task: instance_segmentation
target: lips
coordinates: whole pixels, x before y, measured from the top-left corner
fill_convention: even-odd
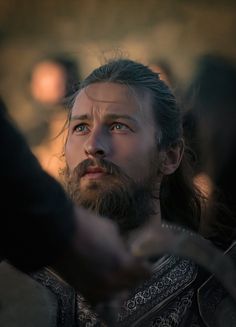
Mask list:
[[[105,175],[106,173],[107,172],[103,169],[99,167],[91,167],[91,166],[87,168],[85,174],[84,173],[83,178],[94,179],[98,179]]]
[[[93,173],[105,173],[104,169],[100,167],[91,167],[91,166],[87,168],[86,173],[86,174]]]

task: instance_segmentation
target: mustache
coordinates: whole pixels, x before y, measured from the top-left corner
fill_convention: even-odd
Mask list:
[[[73,177],[75,177],[78,179],[82,178],[86,173],[89,167],[96,167],[100,168],[107,174],[115,176],[119,176],[123,174],[124,174],[119,167],[115,164],[111,162],[104,159],[100,159],[96,158],[97,159],[87,159],[78,164],[74,169],[73,173]]]
[[[93,212],[102,216],[109,217],[116,222],[124,233],[137,227],[144,223],[155,211],[153,199],[155,199],[153,181],[153,177],[148,178],[146,182],[137,182],[129,176],[119,167],[115,164],[104,159],[95,158],[91,159],[86,159],[76,166],[70,174],[68,167],[65,171],[65,189],[72,200],[78,205],[93,211]],[[99,185],[93,184],[90,189],[81,190],[80,185],[80,180],[87,172],[90,167],[97,167],[101,169],[109,176],[111,176],[107,182],[102,183]]]

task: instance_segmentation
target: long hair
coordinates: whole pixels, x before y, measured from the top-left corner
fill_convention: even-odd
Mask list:
[[[111,82],[125,85],[131,89],[138,97],[144,93],[150,94],[152,109],[155,117],[157,150],[164,150],[177,145],[183,139],[182,120],[180,109],[177,104],[175,97],[169,87],[160,79],[158,74],[153,71],[143,64],[126,59],[117,59],[110,61],[96,69],[86,78],[81,83],[78,92],[75,94],[74,99],[79,92],[90,84],[101,82]],[[164,220],[183,225],[194,230],[198,230],[201,211],[201,201],[200,196],[192,181],[192,177],[188,166],[186,154],[176,172],[168,176],[164,176],[160,191],[160,200],[162,216]]]

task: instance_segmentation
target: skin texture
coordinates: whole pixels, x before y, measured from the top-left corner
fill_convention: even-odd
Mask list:
[[[81,193],[86,192],[86,196],[91,200],[97,198],[99,190],[106,191],[111,189],[111,184],[107,175],[96,163],[96,159],[103,159],[112,163],[119,167],[125,174],[135,182],[141,185],[150,182],[150,172],[155,164],[156,173],[153,177],[155,183],[156,201],[155,206],[158,213],[156,219],[161,220],[160,213],[159,192],[160,185],[163,174],[171,174],[176,170],[180,162],[182,154],[181,146],[165,150],[159,151],[156,142],[156,136],[159,132],[155,125],[154,116],[152,111],[150,97],[148,93],[144,93],[141,99],[131,89],[124,85],[106,82],[92,84],[80,91],[74,103],[71,114],[69,125],[68,136],[65,148],[65,155],[69,173],[72,174],[75,168],[86,159],[90,159],[95,162],[78,181]],[[96,184],[96,188],[92,187]]]
[[[106,159],[114,163],[122,169],[125,173],[136,181],[141,181],[146,177],[148,173],[146,168],[149,162],[150,152],[155,145],[154,137],[155,133],[155,128],[152,115],[150,110],[141,110],[140,105],[126,86],[113,83],[96,83],[82,90],[77,97],[73,107],[66,147],[66,160],[70,170],[72,171],[78,163],[88,158],[92,159],[95,157]],[[85,176],[81,182],[84,187],[88,184],[91,177]],[[103,176],[93,176],[97,179]]]

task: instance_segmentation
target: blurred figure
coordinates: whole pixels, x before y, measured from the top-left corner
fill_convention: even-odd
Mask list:
[[[80,79],[80,75],[78,66],[76,62],[72,59],[66,56],[62,55],[56,55],[54,56],[49,56],[44,59],[39,60],[34,66],[31,72],[30,81],[30,89],[31,95],[36,101],[45,105],[54,105],[61,104],[65,98],[73,94],[78,86]]]
[[[208,186],[209,208],[207,215],[207,220],[203,221],[203,233],[221,247],[225,249],[233,242],[236,225],[236,201],[234,188],[236,184],[235,168],[236,162],[236,154],[235,150],[236,144],[236,65],[228,59],[222,57],[211,55],[207,55],[200,58],[197,64],[197,70],[190,87],[187,92],[186,101],[187,107],[192,109],[185,114],[184,130],[186,138],[191,148],[194,150],[196,158],[195,171],[197,183],[200,176]]]
[[[60,103],[64,97],[66,93],[66,72],[63,66],[55,62],[46,61],[37,64],[32,73],[32,77],[30,85],[31,93],[35,100],[44,104],[54,105]]]
[[[154,58],[149,61],[149,68],[156,73],[158,73],[161,80],[165,82],[171,89],[174,94],[176,99],[179,104],[182,99],[182,87],[180,82],[175,74],[171,65],[167,60],[163,59],[156,59]]]
[[[70,97],[78,87],[80,79],[80,73],[78,65],[75,60],[67,56],[58,54],[59,55],[49,56],[40,60],[36,63],[32,69],[30,76],[30,93],[33,103],[34,110],[40,111],[42,119],[38,126],[30,131],[28,131],[28,137],[32,150],[39,160],[45,170],[55,177],[58,177],[58,171],[61,165],[60,156],[63,145],[63,134],[61,134],[62,128],[67,114],[66,113],[64,104],[65,98]],[[37,135],[40,137],[36,140]]]
[[[162,59],[159,60],[155,59],[151,59],[149,65],[148,65],[151,70],[159,74],[161,80],[163,80],[170,88],[174,89],[176,85],[176,79],[172,70],[168,62],[167,61]]]

